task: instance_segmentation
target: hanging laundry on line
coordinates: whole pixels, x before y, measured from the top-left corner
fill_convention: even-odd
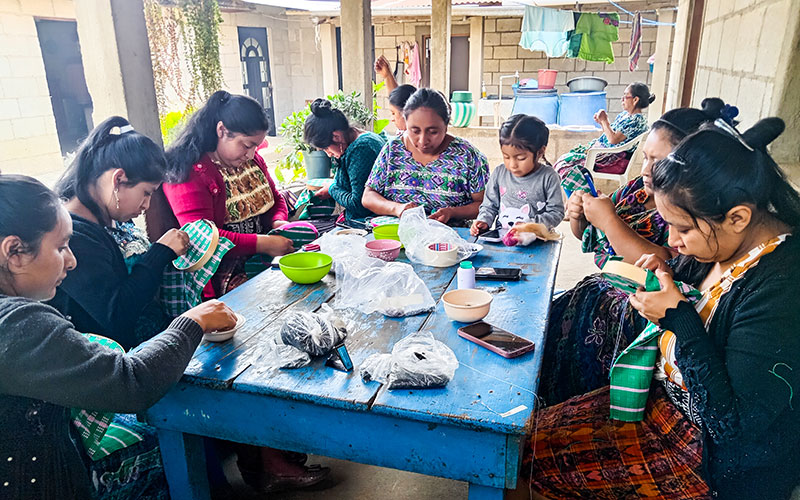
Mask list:
[[[642,30],[642,17],[640,12],[636,12],[633,19],[631,34],[629,54],[628,53],[629,63],[629,71],[632,72],[638,68],[638,61],[641,54]]]
[[[545,52],[548,57],[562,57],[567,51],[568,45],[567,32],[574,30],[575,26],[572,12],[526,5],[522,25],[522,31],[519,46],[532,51],[536,50]]]

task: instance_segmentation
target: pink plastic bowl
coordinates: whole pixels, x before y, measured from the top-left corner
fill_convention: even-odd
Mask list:
[[[377,258],[388,262],[396,259],[400,253],[401,245],[400,241],[385,239],[368,241],[365,245],[367,253],[370,257]]]

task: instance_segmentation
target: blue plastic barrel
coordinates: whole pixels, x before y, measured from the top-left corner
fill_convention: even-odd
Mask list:
[[[601,109],[606,109],[606,92],[586,92],[564,93],[560,94],[560,104],[558,120],[558,124],[562,126],[584,126],[589,125],[597,127],[599,126],[593,119],[594,114]]]
[[[548,92],[540,90],[541,91],[528,93],[519,91],[516,95],[511,114],[523,114],[536,116],[547,124],[553,124],[557,123],[559,104],[558,96],[555,90]]]

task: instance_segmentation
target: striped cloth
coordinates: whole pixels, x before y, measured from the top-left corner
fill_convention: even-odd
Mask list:
[[[276,235],[291,239],[295,250],[299,250],[304,245],[312,242],[318,237],[319,233],[316,227],[312,223],[301,221],[296,222],[291,222],[270,231],[268,235]]]
[[[81,409],[71,409],[72,423],[77,429],[88,456],[95,461],[101,460],[116,451],[133,445],[144,440],[143,436],[131,429],[112,422],[116,414],[96,411],[89,411]],[[98,343],[113,350],[124,351],[121,345],[111,339],[97,335],[84,333],[83,335],[91,342]]]
[[[633,342],[623,350],[611,367],[610,376],[610,414],[612,419],[629,422],[641,421],[644,415],[652,379],[658,354],[658,340],[664,331],[650,321],[645,328]],[[676,286],[691,303],[698,303],[701,297],[700,292],[689,285],[675,280]],[[660,291],[660,285],[653,271],[649,271],[645,285],[645,291]]]
[[[681,374],[675,363],[675,354],[676,340],[673,332],[661,330],[651,322],[642,332],[618,357],[611,369],[610,412],[613,419],[630,422],[641,421],[644,415],[651,382],[659,353],[663,353],[662,369],[671,382],[686,390]],[[679,289],[694,306],[707,329],[711,322],[717,306],[722,295],[731,289],[734,282],[743,276],[747,270],[757,265],[761,257],[773,251],[789,235],[783,234],[759,245],[733,264],[722,276],[719,281],[702,293],[690,286],[680,282],[675,282]],[[653,283],[648,273],[648,280],[645,287],[649,292],[659,290],[657,279]]]
[[[629,71],[631,72],[636,71],[641,53],[642,31],[642,18],[640,12],[636,12],[633,19],[631,33],[628,58],[629,64]]]

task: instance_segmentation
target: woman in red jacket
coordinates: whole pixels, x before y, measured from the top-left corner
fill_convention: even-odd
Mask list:
[[[206,296],[220,296],[246,280],[244,272],[244,261],[254,254],[283,255],[293,251],[291,240],[278,236],[265,235],[272,229],[287,223],[288,211],[285,201],[279,193],[263,159],[256,153],[256,149],[264,140],[268,126],[268,118],[260,103],[249,97],[217,90],[200,110],[194,113],[178,139],[166,152],[170,168],[169,183],[164,184],[164,192],[180,225],[202,219],[212,220],[220,230],[220,234],[233,242],[235,246],[226,256],[205,292]]]
[[[266,235],[270,230],[287,223],[288,211],[283,197],[279,194],[262,158],[254,152],[264,139],[268,128],[268,118],[260,103],[249,97],[217,90],[202,108],[195,112],[176,141],[167,151],[169,183],[163,184],[163,190],[180,225],[202,219],[212,220],[217,226],[220,234],[236,244],[225,257],[204,293],[205,297],[219,297],[245,281],[244,262],[254,254],[283,255],[293,251],[292,241],[284,237]],[[316,465],[304,466],[306,455],[244,445],[234,445],[243,479],[251,486],[264,493],[313,485],[325,479],[331,469]]]

